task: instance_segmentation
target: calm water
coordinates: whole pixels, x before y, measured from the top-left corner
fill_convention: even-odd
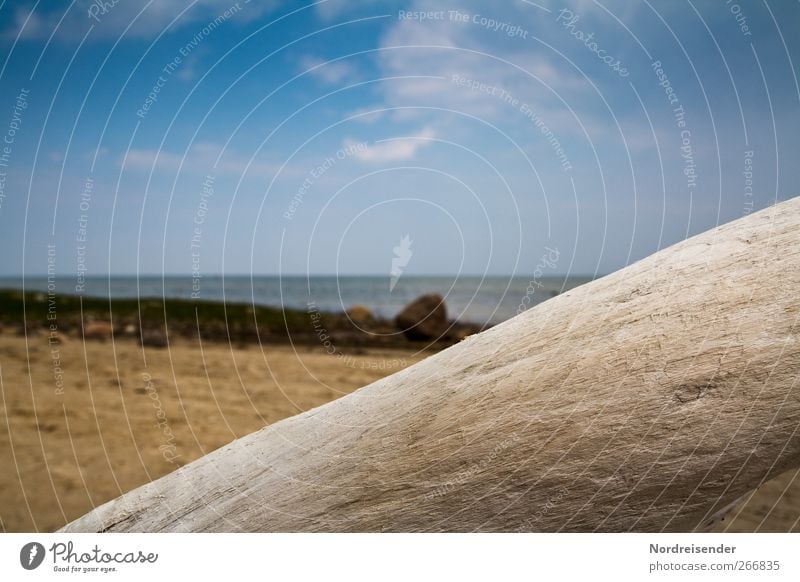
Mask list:
[[[536,280],[533,293],[528,292],[531,278],[487,277],[401,277],[392,291],[388,277],[332,276],[298,277],[254,276],[233,276],[219,277],[205,276],[199,282],[199,299],[286,307],[305,310],[312,301],[322,311],[340,311],[354,305],[364,305],[380,316],[392,317],[405,305],[420,295],[432,292],[443,294],[451,318],[478,323],[490,322],[497,323],[514,316],[527,295],[526,306],[535,305],[560,293],[590,281],[590,277],[543,277]],[[102,297],[145,297],[192,298],[193,284],[191,277],[111,277],[87,278],[83,295]],[[56,293],[75,294],[75,278],[55,278]],[[28,290],[47,291],[47,277],[26,277],[24,287]],[[22,278],[0,278],[0,288],[22,288]]]

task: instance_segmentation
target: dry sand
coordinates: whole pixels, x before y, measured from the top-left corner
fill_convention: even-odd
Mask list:
[[[43,334],[26,338],[9,335],[8,331],[0,336],[0,384],[3,427],[0,436],[0,531],[52,531],[101,504],[257,429],[334,399],[423,358],[410,352],[375,351],[345,359],[305,347],[247,345],[233,348],[227,345],[180,342],[165,349],[139,347],[132,339],[101,342],[68,337],[55,353]],[[59,356],[63,377],[63,390],[59,390],[54,377],[54,356]]]
[[[231,441],[271,423],[327,402],[422,359],[422,355],[408,352],[381,350],[343,358],[305,347],[202,345],[183,340],[166,349],[142,348],[129,338],[106,343],[69,338],[51,347],[45,334],[19,338],[8,331],[0,336],[0,403],[5,426],[0,433],[0,516],[0,531],[52,531],[110,499],[160,476]],[[800,531],[800,477],[792,471],[765,485],[742,507],[737,509],[714,529],[721,531]]]

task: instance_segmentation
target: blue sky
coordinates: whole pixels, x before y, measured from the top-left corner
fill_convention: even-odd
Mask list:
[[[550,247],[560,250],[556,273],[608,273],[696,233],[799,194],[800,96],[798,82],[800,3],[784,1],[506,2],[253,2],[222,0],[139,2],[121,0],[117,3],[4,2],[0,7],[0,132],[12,141],[1,166],[0,231],[4,252],[0,275],[46,273],[49,247],[59,275],[74,276],[83,264],[89,274],[213,274],[388,274],[395,245],[407,234],[413,240],[407,274],[530,274]]]

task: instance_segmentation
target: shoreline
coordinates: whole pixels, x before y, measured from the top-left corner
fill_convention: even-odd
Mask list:
[[[16,278],[0,276],[0,289],[46,293],[50,290],[58,296],[81,295],[86,298],[106,300],[111,299],[144,300],[157,299],[238,303],[258,307],[285,307],[290,310],[304,311],[309,302],[315,302],[322,311],[342,313],[354,305],[368,306],[376,317],[391,320],[410,302],[423,294],[434,293],[446,296],[450,318],[466,324],[487,323],[498,324],[518,314],[521,303],[527,308],[598,278],[590,276],[551,276],[544,256],[528,274],[514,277],[486,276],[441,277],[404,275],[392,286],[390,277],[324,276],[303,277],[297,276],[278,276],[252,277],[247,276],[203,277],[196,293],[192,279],[185,277],[87,277],[77,292],[75,278],[61,276]]]
[[[446,333],[429,341],[409,340],[392,320],[373,316],[368,307],[354,306],[346,312],[322,311],[312,302],[305,310],[209,300],[158,298],[110,298],[0,288],[0,326],[10,328],[22,335],[38,330],[47,331],[56,343],[61,335],[77,338],[107,340],[124,337],[137,339],[144,346],[163,347],[178,338],[194,340],[198,338],[213,343],[305,345],[331,345],[336,348],[384,348],[440,350],[488,327],[465,322],[450,321]]]

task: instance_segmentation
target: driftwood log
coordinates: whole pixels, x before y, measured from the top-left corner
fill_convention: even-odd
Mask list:
[[[65,527],[64,531],[683,531],[703,528],[735,500],[786,469],[800,465],[800,340],[797,326],[800,309],[800,198],[769,208],[680,243],[613,274],[563,294],[504,323],[339,400],[266,427],[100,507]]]

